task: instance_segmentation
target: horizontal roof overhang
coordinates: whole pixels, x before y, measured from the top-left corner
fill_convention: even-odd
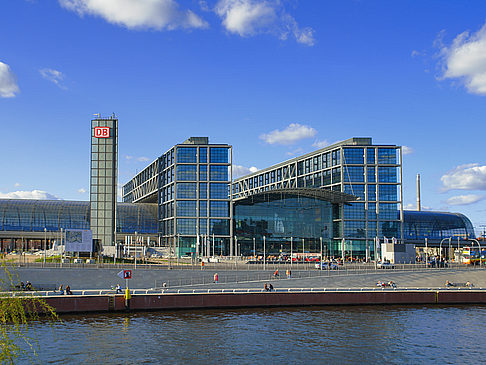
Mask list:
[[[288,197],[301,197],[312,198],[330,202],[330,203],[341,204],[346,204],[358,200],[358,198],[350,194],[318,188],[280,188],[282,189],[277,189],[260,192],[237,198],[232,200],[236,203],[246,205],[261,202],[279,200]]]

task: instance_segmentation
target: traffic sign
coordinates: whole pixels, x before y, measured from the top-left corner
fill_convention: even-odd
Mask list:
[[[122,270],[116,275],[123,279],[127,279],[127,280],[132,278],[132,271],[130,270]]]

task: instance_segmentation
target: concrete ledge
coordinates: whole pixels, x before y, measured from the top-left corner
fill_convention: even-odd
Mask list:
[[[130,303],[130,310],[139,311],[218,308],[218,309],[256,307],[302,306],[351,305],[404,305],[427,304],[486,304],[486,290],[463,290],[457,291],[448,289],[446,290],[414,290],[375,291],[357,290],[342,292],[272,292],[250,293],[214,293],[180,294],[173,293],[145,294],[132,295]],[[80,296],[74,295],[72,296],[48,296],[44,298],[48,304],[55,308],[57,313],[107,312],[126,311],[124,295],[90,295]]]

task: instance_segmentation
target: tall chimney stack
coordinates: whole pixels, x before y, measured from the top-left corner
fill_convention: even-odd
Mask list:
[[[421,211],[421,206],[420,189],[420,174],[417,174],[417,211]]]

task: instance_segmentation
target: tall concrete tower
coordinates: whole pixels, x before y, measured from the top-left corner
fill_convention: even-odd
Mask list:
[[[98,118],[91,120],[91,157],[90,180],[90,225],[93,235],[93,242],[101,247],[114,245],[116,241],[116,213],[117,191],[118,120],[115,115],[107,118],[101,118],[98,113]]]
[[[420,174],[417,174],[417,211],[421,211],[421,205],[420,188]]]

